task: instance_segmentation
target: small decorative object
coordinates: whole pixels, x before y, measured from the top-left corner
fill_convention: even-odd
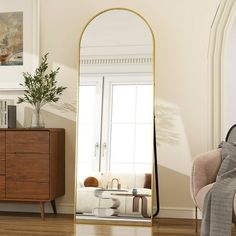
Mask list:
[[[91,176],[87,177],[84,181],[84,186],[87,187],[98,187],[99,183],[97,179],[95,177]]]
[[[16,128],[16,105],[8,105],[7,110],[8,108],[7,115],[8,128]]]
[[[13,113],[9,114],[9,109],[8,111],[9,106],[14,104],[14,100],[10,99],[0,99],[0,128],[10,128],[8,127],[9,119]]]
[[[49,72],[51,73],[46,73],[48,66],[47,59],[48,53],[42,57],[41,65],[35,70],[35,74],[33,76],[27,72],[23,74],[24,79],[24,84],[19,84],[25,88],[25,93],[23,97],[18,97],[18,104],[25,102],[31,104],[34,108],[31,125],[32,128],[41,128],[45,127],[41,112],[41,109],[45,104],[58,101],[59,97],[66,88],[62,86],[57,87],[56,76],[60,68],[58,68],[54,71]]]
[[[134,188],[132,191],[132,193],[134,196],[137,195],[137,189]]]
[[[145,173],[145,177],[144,188],[151,189],[151,176],[152,178],[151,173]]]

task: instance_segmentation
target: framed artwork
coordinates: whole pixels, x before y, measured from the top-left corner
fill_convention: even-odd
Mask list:
[[[4,0],[0,0],[0,72],[0,90],[20,90],[24,89],[20,85],[23,81],[23,77],[22,73],[25,72],[33,73],[35,69],[38,65],[39,59],[39,0],[14,0],[8,1]]]

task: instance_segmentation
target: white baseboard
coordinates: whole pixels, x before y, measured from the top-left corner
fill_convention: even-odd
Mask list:
[[[62,204],[58,204],[58,213],[65,214],[74,214],[74,209],[75,211],[74,206],[74,204],[72,203],[60,203]]]
[[[38,203],[17,203],[1,202],[0,205],[0,211],[17,212],[40,212],[40,208]],[[65,214],[73,214],[74,212],[74,207],[73,203],[56,203],[57,211],[58,213]],[[47,213],[51,213],[53,212],[50,203],[45,203],[45,212]]]
[[[163,207],[162,209],[161,207],[159,213],[157,217],[160,218],[180,218],[191,219],[195,219],[195,208],[177,208],[167,207]],[[201,219],[201,213],[198,209],[198,219]]]
[[[166,207],[162,207],[164,208],[160,208],[159,215],[158,213],[157,218],[180,218],[191,219],[195,219],[195,208],[182,208]],[[40,209],[39,204],[35,203],[31,204],[27,203],[17,203],[1,202],[0,205],[0,211],[17,212],[34,212],[39,213]],[[73,203],[57,203],[57,212],[63,214],[74,214],[74,207]],[[48,213],[52,213],[52,209],[50,203],[46,203],[45,206],[45,212]],[[201,213],[198,209],[198,219],[201,219]]]

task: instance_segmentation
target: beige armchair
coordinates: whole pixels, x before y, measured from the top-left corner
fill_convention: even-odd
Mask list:
[[[198,225],[197,224],[197,209],[200,209],[202,212],[204,201],[204,197],[205,199],[206,194],[213,185],[216,179],[217,174],[222,161],[221,158],[221,148],[219,148],[206,153],[201,154],[196,157],[193,163],[192,169],[192,173],[190,183],[190,189],[193,200],[196,208],[195,217],[196,226],[195,231],[197,232]],[[234,212],[233,221],[235,224],[236,220],[236,216],[235,218],[236,210],[236,197],[234,200]]]

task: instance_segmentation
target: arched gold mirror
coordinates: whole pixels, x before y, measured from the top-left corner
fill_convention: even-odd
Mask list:
[[[154,40],[152,32],[146,21],[138,13],[125,9],[109,9],[99,14],[90,21],[85,28],[80,41],[79,101],[77,127],[77,132],[76,193],[75,215],[78,222],[100,222],[126,224],[152,224],[152,183],[153,157],[153,129],[154,73],[153,69],[154,53]]]

